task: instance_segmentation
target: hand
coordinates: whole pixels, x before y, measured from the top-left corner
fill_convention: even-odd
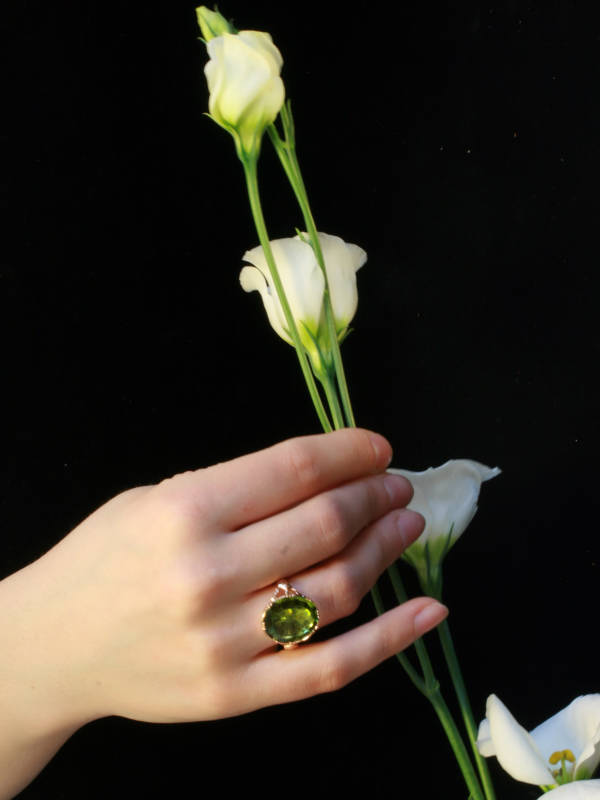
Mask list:
[[[404,508],[413,493],[406,479],[384,473],[392,452],[383,437],[360,430],[345,430],[334,433],[295,439],[254,454],[123,493],[100,508],[41,559],[0,584],[0,604],[19,636],[5,631],[2,659],[9,659],[4,695],[22,730],[71,732],[92,719],[114,714],[152,722],[174,722],[222,718],[340,688],[404,647],[445,618],[446,608],[428,597],[415,599],[348,633],[283,652],[262,631],[260,621],[276,582],[284,578],[318,604],[321,628],[353,611],[380,574],[422,532],[423,517]]]

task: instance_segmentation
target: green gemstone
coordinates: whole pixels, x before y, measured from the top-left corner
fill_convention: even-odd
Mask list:
[[[318,611],[314,603],[309,599],[303,596],[289,596],[275,600],[267,610],[264,619],[265,631],[273,639],[282,644],[297,642],[304,640],[316,629],[318,622]]]

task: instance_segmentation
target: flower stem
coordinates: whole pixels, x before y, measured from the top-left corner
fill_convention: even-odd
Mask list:
[[[477,731],[470,702],[447,620],[444,620],[437,628],[444,654],[460,707],[463,720],[471,746],[487,800],[495,800],[495,794],[487,764],[477,747]]]
[[[469,791],[473,800],[484,800],[484,796],[467,751],[459,731],[448,707],[439,689],[426,695],[430,701],[440,721],[460,768]]]
[[[415,649],[421,665],[425,679],[426,688],[431,689],[435,688],[437,682],[424,640],[420,638],[414,642]],[[408,596],[404,587],[397,565],[394,563],[388,568],[388,572],[398,603],[401,604],[408,600]]]
[[[426,694],[424,681],[414,668],[407,657],[404,652],[396,653],[396,658],[404,669],[410,679],[418,690],[424,694]],[[378,584],[375,584],[371,590],[371,595],[378,615],[384,614],[385,610]]]
[[[337,430],[345,427],[344,418],[340,407],[335,385],[330,369],[326,368],[322,374],[318,372],[317,376],[323,385],[333,420],[335,429]]]
[[[324,297],[325,316],[338,386],[347,424],[350,428],[356,426],[340,351],[331,301],[328,278],[315,222],[312,213],[296,153],[294,126],[290,108],[288,103],[281,108],[281,115],[286,141],[282,141],[274,125],[270,125],[267,130],[299,204],[315,256],[323,274],[325,284]]]
[[[414,643],[415,648],[425,679],[424,687],[421,691],[431,703],[442,725],[468,788],[474,800],[485,800],[485,796],[482,790],[462,737],[449,709],[440,691],[439,683],[435,677],[427,648],[423,639],[419,638]],[[400,573],[395,563],[387,570],[399,604],[406,602],[408,598]]]
[[[257,157],[249,157],[242,159],[250,205],[259,240],[263,250],[279,300],[285,316],[287,327],[295,347],[298,359],[312,400],[323,429],[327,432],[332,431],[332,426],[326,412],[297,329],[289,304],[286,297],[272,252],[261,205],[257,174]]]

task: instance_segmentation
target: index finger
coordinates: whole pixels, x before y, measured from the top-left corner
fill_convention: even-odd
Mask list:
[[[207,480],[215,515],[226,530],[233,530],[277,513],[326,490],[367,475],[383,471],[391,461],[392,449],[386,439],[373,432],[355,428],[292,439],[268,448],[204,470],[202,479]]]

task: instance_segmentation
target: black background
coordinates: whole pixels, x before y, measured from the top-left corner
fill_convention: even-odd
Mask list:
[[[597,191],[599,172],[599,28],[589,4],[533,2],[412,4],[387,12],[370,2],[305,4],[231,1],[220,8],[241,28],[269,30],[285,59],[283,78],[294,105],[300,156],[319,228],[365,247],[370,258],[359,274],[359,310],[343,350],[358,422],[390,437],[397,466],[419,470],[461,456],[503,467],[503,475],[483,487],[479,514],[448,560],[446,598],[478,720],[489,692],[497,692],[525,726],[532,727],[580,694],[598,691],[600,683],[594,653],[598,571],[596,464],[597,445],[598,293]],[[79,2],[11,4],[5,153],[12,178],[0,291],[3,423],[0,568],[4,576],[39,556],[100,504],[123,489],[319,430],[292,352],[269,328],[258,295],[244,295],[237,282],[243,252],[257,243],[231,138],[206,117],[205,52],[197,33],[193,2]],[[374,791],[400,792],[406,780],[420,779],[422,796],[466,796],[432,711],[392,660],[337,694],[216,723],[158,727],[120,719],[105,719],[80,731],[21,797],[26,798],[183,797],[200,795],[214,776],[228,793],[281,789],[298,768],[308,773],[303,791],[345,792],[363,783]],[[302,220],[267,146],[260,165],[271,238],[290,235]],[[537,797],[537,789],[506,782],[493,763],[501,796]],[[373,615],[368,597],[351,624]]]

